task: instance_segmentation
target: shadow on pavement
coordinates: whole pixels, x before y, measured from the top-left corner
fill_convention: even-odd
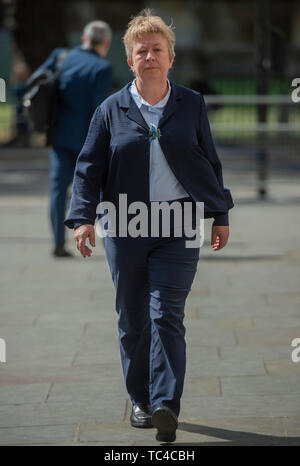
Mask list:
[[[221,440],[214,442],[213,441],[194,443],[176,443],[176,445],[189,446],[195,445],[208,446],[262,446],[300,446],[300,437],[286,437],[258,434],[251,432],[244,432],[225,429],[183,422],[184,423],[179,423],[178,430],[189,432],[212,437],[216,437]]]

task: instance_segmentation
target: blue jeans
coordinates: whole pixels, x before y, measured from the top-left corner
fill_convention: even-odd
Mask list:
[[[70,152],[60,148],[54,147],[49,151],[50,171],[50,215],[55,247],[59,247],[64,246],[65,240],[65,227],[64,222],[66,210],[66,199],[69,186],[72,182],[78,153]]]
[[[186,360],[185,328],[183,324],[185,302],[194,280],[201,247],[185,248],[186,237],[169,237],[104,237],[104,246],[116,292],[116,310],[118,314],[118,324],[121,359],[126,386],[132,403],[149,403],[153,409],[161,405],[169,406],[178,416],[180,409],[180,399],[182,394],[185,374]]]

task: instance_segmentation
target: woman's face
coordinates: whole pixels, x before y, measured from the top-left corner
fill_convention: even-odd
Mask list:
[[[165,81],[167,78],[168,71],[172,66],[174,58],[170,59],[168,45],[166,38],[160,33],[146,33],[134,43],[132,53],[132,60],[126,60],[131,69],[135,74],[137,79],[142,82],[150,82],[154,80]]]

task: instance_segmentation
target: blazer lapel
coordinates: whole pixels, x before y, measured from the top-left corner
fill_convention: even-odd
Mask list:
[[[149,132],[149,127],[143,117],[139,109],[130,94],[129,88],[132,83],[128,83],[122,90],[120,98],[120,106],[127,109],[126,115],[130,119],[135,122]],[[170,82],[171,86],[171,93],[164,111],[159,123],[158,127],[161,128],[172,115],[178,110],[180,102],[181,96],[180,89],[172,82]]]
[[[179,102],[181,98],[180,94],[175,87],[175,84],[172,82],[170,82],[171,86],[171,92],[167,104],[165,108],[162,116],[159,122],[158,127],[161,128],[172,115],[178,110],[179,106]]]
[[[121,90],[119,103],[120,107],[125,109],[126,111],[126,116],[133,121],[142,127],[146,130],[149,131],[149,127],[143,117],[133,98],[131,97],[130,90],[129,90],[132,83],[130,82]]]
[[[126,114],[128,118],[134,121],[148,131],[149,131],[149,127],[145,120],[144,119],[139,109],[133,99],[131,99],[130,105],[128,110]]]

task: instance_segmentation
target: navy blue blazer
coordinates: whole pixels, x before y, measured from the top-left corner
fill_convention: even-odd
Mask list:
[[[73,189],[69,213],[64,223],[71,229],[81,224],[94,224],[96,217],[96,206],[101,201],[112,201],[118,207],[119,193],[127,193],[128,204],[135,201],[149,202],[149,165],[150,143],[149,128],[137,106],[131,96],[128,83],[125,87],[105,100],[96,110],[93,116],[85,143],[78,157],[73,182]],[[179,182],[194,201],[204,202],[204,218],[215,217],[214,225],[228,225],[228,210],[234,206],[229,188],[223,187],[222,167],[213,143],[204,100],[200,93],[171,82],[171,93],[159,124],[161,133],[160,144],[167,161]]]
[[[86,138],[90,122],[96,107],[109,96],[112,90],[112,68],[108,61],[100,56],[91,49],[84,49],[79,46],[69,51],[62,65],[61,73],[59,77],[59,112],[54,131],[53,146],[64,148],[78,155],[83,145]],[[37,71],[44,69],[54,69],[57,57],[65,49],[59,48],[55,48],[46,61],[39,67]]]

